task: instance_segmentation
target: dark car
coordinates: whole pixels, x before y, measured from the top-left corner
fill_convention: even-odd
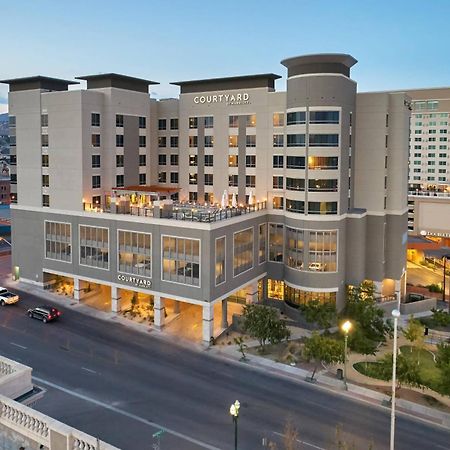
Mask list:
[[[45,323],[52,320],[56,319],[61,316],[61,312],[55,308],[50,306],[39,306],[37,307],[28,309],[28,315],[30,318],[34,318],[42,320]]]

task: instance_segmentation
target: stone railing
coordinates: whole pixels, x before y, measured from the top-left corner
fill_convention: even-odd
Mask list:
[[[33,390],[32,377],[32,369],[29,367],[6,358],[0,355],[0,394],[12,399],[15,399]]]

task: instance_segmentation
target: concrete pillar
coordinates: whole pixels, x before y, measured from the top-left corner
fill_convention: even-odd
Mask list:
[[[119,292],[119,288],[112,286],[111,289],[111,311],[116,313],[120,312],[121,308],[121,298]]]
[[[176,314],[180,314],[181,302],[177,301],[174,301],[174,313]]]
[[[222,317],[221,326],[223,329],[228,328],[227,311],[227,300],[225,299],[223,300],[222,301]]]
[[[79,302],[81,298],[80,281],[80,279],[75,277],[74,278],[74,285],[73,296],[75,301]]]
[[[259,283],[255,282],[246,287],[246,304],[251,304],[258,303],[258,284]]]
[[[155,328],[160,329],[164,326],[165,318],[165,316],[164,299],[162,298],[158,295],[154,295],[154,324]]]
[[[373,281],[375,290],[374,296],[377,297],[381,297],[382,295],[382,281]]]
[[[204,304],[203,308],[202,335],[203,342],[209,344],[211,337],[213,337],[214,327],[214,309],[213,305],[208,302]]]
[[[394,280],[394,290],[397,302],[399,306],[401,302],[402,292],[402,280],[400,279],[398,280]]]

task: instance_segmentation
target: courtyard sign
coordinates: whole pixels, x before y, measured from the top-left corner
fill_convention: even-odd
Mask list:
[[[249,98],[249,94],[244,92],[245,93],[229,94],[205,95],[199,96],[195,96],[193,99],[194,103],[197,104],[224,103],[228,105],[235,105],[250,104]]]
[[[152,286],[152,281],[141,278],[140,278],[133,276],[119,274],[117,277],[118,281],[124,282],[136,286],[136,287],[149,288]]]

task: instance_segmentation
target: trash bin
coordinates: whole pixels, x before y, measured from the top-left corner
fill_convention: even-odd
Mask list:
[[[342,380],[343,380],[343,370],[339,368],[337,370],[337,375],[336,373],[337,379]]]

